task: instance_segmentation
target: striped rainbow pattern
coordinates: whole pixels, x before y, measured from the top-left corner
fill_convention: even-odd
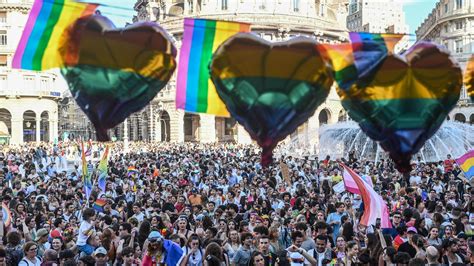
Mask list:
[[[470,97],[473,102],[474,100],[474,55],[472,55],[470,60],[468,63],[464,76],[464,84],[465,84],[468,96]]]
[[[465,174],[465,177],[468,179],[472,179],[470,178],[474,177],[474,150],[470,151],[456,160],[457,165],[458,164]]]
[[[63,63],[58,51],[61,40],[62,34],[66,28],[75,22],[80,17],[93,14],[98,5],[92,4],[79,3],[72,0],[35,0],[18,46],[12,62],[13,68],[32,70],[44,70],[62,66]]]
[[[357,32],[351,32],[349,35],[350,43],[335,44],[322,44],[322,53],[333,65],[335,79],[341,89],[347,90],[356,82],[370,78],[374,75],[381,63],[389,54],[393,53],[395,45],[405,36],[401,34],[380,34]]]
[[[84,185],[84,190],[86,197],[88,200],[92,192],[92,186],[91,174],[88,169],[86,157],[85,153],[84,146],[83,142],[81,140],[81,145],[82,157],[81,155],[82,161],[82,181]]]
[[[100,213],[102,213],[104,211],[104,207],[107,203],[108,202],[104,199],[100,198],[96,200],[93,205],[93,209]]]
[[[234,22],[199,19],[185,18],[184,23],[184,29],[182,45],[179,56],[180,57],[178,73],[176,100],[176,108],[191,112],[205,113],[228,117],[229,114],[224,104],[219,97],[213,84],[210,79],[208,66],[211,60],[213,52],[218,48],[218,46],[230,37],[237,33],[250,31],[250,24]]]
[[[110,146],[106,145],[106,148],[102,157],[99,163],[98,168],[99,172],[98,181],[98,186],[104,193],[106,190],[106,179],[108,171],[108,159],[109,147]]]

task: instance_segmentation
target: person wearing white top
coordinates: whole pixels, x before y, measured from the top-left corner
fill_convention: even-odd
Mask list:
[[[42,262],[40,257],[37,256],[37,254],[38,246],[33,242],[27,242],[24,246],[23,251],[25,255],[19,263],[18,266],[40,266]]]

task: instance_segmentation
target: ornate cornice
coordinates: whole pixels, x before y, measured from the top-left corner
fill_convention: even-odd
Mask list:
[[[9,3],[0,3],[0,10],[3,11],[19,11],[24,13],[28,13],[31,8],[31,4],[10,3]]]

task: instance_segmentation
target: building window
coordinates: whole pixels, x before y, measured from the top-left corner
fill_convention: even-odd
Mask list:
[[[456,53],[463,53],[463,45],[462,40],[457,40],[456,39],[455,44]]]
[[[448,4],[445,4],[444,7],[444,13],[447,13],[448,11]]]
[[[457,9],[461,9],[463,6],[463,0],[456,0],[456,7]]]
[[[259,9],[261,10],[265,10],[266,8],[266,0],[260,0],[259,3]]]
[[[7,55],[5,54],[0,54],[0,66],[7,66]]]
[[[45,77],[42,77],[41,80],[41,89],[43,90],[47,90],[51,89],[49,87],[49,78]]]
[[[6,12],[0,12],[0,23],[6,23],[7,21]]]
[[[0,30],[0,45],[2,46],[6,46],[7,44],[7,32],[4,30]]]
[[[236,120],[232,118],[225,118],[225,135],[229,136],[230,135],[234,135],[234,129],[236,124]]]
[[[300,8],[300,0],[293,0],[293,11],[295,12],[299,12]]]
[[[456,30],[460,30],[464,28],[463,22],[462,20],[458,20],[455,22],[456,28]]]
[[[23,77],[24,85],[26,90],[34,90],[35,88],[35,77],[33,76],[27,75]]]
[[[227,10],[228,8],[228,0],[221,0],[221,9],[223,10]]]

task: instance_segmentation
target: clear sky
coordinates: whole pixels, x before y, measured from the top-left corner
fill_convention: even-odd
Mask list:
[[[123,27],[127,22],[131,22],[132,18],[136,13],[133,9],[136,0],[82,0],[85,2],[97,2],[103,4],[99,9],[102,13],[111,19],[115,23],[117,27]],[[438,0],[396,0],[403,4],[406,17],[406,21],[409,26],[410,33],[414,33],[417,28],[435,6],[435,5]]]
[[[410,33],[414,34],[416,30],[436,5],[439,0],[400,0],[400,2],[404,2],[404,7],[406,22],[409,26]]]

